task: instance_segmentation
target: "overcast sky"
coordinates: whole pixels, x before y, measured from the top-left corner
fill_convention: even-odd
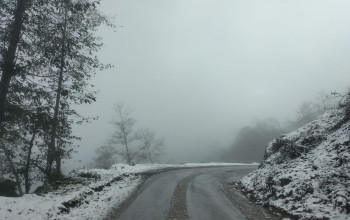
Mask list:
[[[113,131],[113,126],[108,122],[114,117],[113,106],[115,102],[124,102],[134,110],[133,115],[138,122],[137,127],[149,127],[155,130],[158,136],[166,138],[167,159],[174,162],[196,160],[213,145],[229,146],[233,141],[236,133],[242,126],[251,124],[254,118],[262,118],[275,117],[282,121],[295,116],[295,112],[302,101],[313,99],[319,90],[334,91],[344,91],[350,86],[350,1],[344,0],[197,0],[102,0],[101,11],[109,16],[115,16],[114,23],[118,26],[115,30],[104,28],[98,33],[103,37],[104,46],[99,54],[101,61],[113,64],[115,68],[98,73],[93,82],[100,91],[97,102],[80,109],[86,114],[99,115],[101,119],[83,127],[76,128],[75,132],[83,138],[76,160],[93,156],[94,149],[102,145]]]

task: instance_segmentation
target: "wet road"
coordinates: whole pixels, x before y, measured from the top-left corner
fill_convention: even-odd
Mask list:
[[[139,220],[137,219],[148,220],[182,219],[205,220],[213,219],[228,220],[233,219],[237,220],[246,219],[244,215],[236,208],[220,189],[220,182],[223,178],[227,179],[229,177],[230,181],[237,181],[245,174],[250,172],[256,168],[256,166],[232,166],[230,167],[200,168],[190,169],[184,169],[157,174],[149,178],[141,187],[136,198],[117,218],[121,220]]]
[[[187,196],[187,205],[189,217],[192,220],[214,220],[212,219],[228,220],[235,219],[239,220],[245,218],[237,208],[233,206],[231,202],[223,193],[220,189],[219,184],[220,179],[223,175],[222,171],[220,172],[209,172],[198,176],[193,179],[190,183],[188,187]]]

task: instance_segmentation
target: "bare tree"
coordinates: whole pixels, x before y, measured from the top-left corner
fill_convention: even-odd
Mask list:
[[[164,138],[156,138],[155,132],[148,128],[141,129],[136,132],[135,126],[136,120],[131,116],[132,110],[123,104],[119,103],[115,105],[115,110],[118,116],[118,120],[113,120],[112,122],[116,129],[108,143],[109,146],[116,146],[116,153],[130,165],[141,162],[148,162],[153,163],[159,161],[159,159],[164,153]]]
[[[131,150],[131,143],[135,141],[136,139],[135,133],[134,129],[136,121],[132,116],[131,118],[131,109],[127,107],[123,104],[120,103],[115,105],[115,109],[119,117],[119,120],[114,120],[113,123],[116,129],[116,130],[112,137],[112,142],[116,143],[116,144],[124,147],[124,150],[120,151],[119,152],[119,156],[120,155],[126,160],[129,165],[133,165],[133,153]]]
[[[137,139],[141,142],[140,153],[145,158],[151,163],[153,164],[154,162],[159,161],[159,158],[164,155],[164,138],[156,138],[155,133],[155,132],[148,128],[143,128],[145,129],[140,129],[136,134]]]

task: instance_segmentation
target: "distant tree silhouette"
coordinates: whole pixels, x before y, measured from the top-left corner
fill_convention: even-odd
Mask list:
[[[97,168],[107,169],[111,167],[112,165],[117,163],[117,153],[115,147],[114,147],[110,145],[104,145],[106,146],[102,146],[96,149],[95,152],[96,157],[94,158],[93,159],[94,163],[93,161],[92,167]]]
[[[152,163],[158,162],[160,157],[164,154],[164,138],[156,138],[155,133],[155,132],[148,128],[143,128],[145,129],[141,129],[136,133],[136,137],[140,143],[140,155],[142,160],[154,164]]]
[[[228,150],[223,153],[222,157],[221,157],[223,161],[232,162],[245,162],[243,163],[260,162],[263,158],[264,153],[267,144],[274,139],[282,135],[282,132],[279,125],[278,121],[275,119],[269,119],[257,121],[253,127],[247,126],[242,128],[238,133],[235,138],[234,143]]]
[[[130,166],[134,164],[133,160],[134,154],[131,149],[131,144],[137,139],[135,135],[135,125],[136,121],[131,115],[132,110],[121,103],[119,103],[115,105],[115,110],[117,114],[119,119],[113,121],[114,127],[115,125],[115,130],[112,136],[110,143],[113,143],[118,149],[118,146],[124,148],[124,150],[122,149],[117,153],[122,156]]]

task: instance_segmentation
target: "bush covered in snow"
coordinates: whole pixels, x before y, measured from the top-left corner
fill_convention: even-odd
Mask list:
[[[297,130],[272,141],[267,147],[265,152],[264,161],[260,164],[259,169],[243,178],[242,183],[246,191],[254,195],[255,199],[259,202],[263,204],[272,206],[304,219],[350,219],[350,147],[349,134],[350,122],[344,123],[336,129],[333,128],[344,118],[344,112],[340,110],[333,110],[326,113],[321,117]]]

